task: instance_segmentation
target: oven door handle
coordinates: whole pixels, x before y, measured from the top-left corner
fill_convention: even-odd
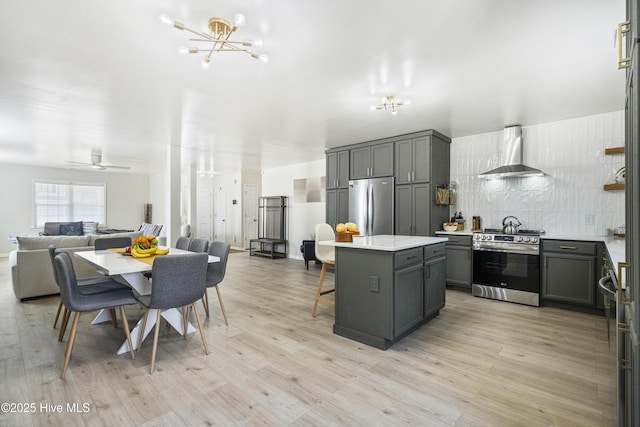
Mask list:
[[[499,248],[487,247],[474,247],[473,250],[476,251],[494,252],[505,253],[519,254],[532,255],[539,255],[539,249],[534,249],[524,248],[524,250],[519,250]]]

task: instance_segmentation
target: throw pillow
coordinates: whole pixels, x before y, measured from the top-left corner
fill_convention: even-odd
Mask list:
[[[97,226],[98,226],[98,222],[84,221],[82,223],[82,231],[84,235],[96,234]]]
[[[73,222],[64,224],[60,224],[60,235],[73,236],[82,236],[82,222],[80,221],[78,222]]]

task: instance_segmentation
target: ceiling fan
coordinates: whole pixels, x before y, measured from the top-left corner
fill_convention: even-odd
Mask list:
[[[127,170],[131,168],[129,166],[115,165],[102,161],[102,154],[99,152],[92,152],[91,157],[91,163],[78,162],[72,161],[67,161],[65,162],[73,165],[86,166],[99,170],[104,170],[109,168],[114,169],[120,169]]]

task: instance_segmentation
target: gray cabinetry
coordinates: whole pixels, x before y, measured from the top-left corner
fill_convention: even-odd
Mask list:
[[[417,138],[405,139],[395,142],[395,168],[396,184],[402,184],[422,182],[429,182],[431,177],[431,145],[431,136],[423,136]]]
[[[430,230],[430,214],[431,186],[428,182],[421,184],[408,184],[396,186],[396,192],[395,197],[396,203],[395,230],[396,234],[405,235],[409,235],[426,236],[431,235]]]
[[[403,257],[413,259],[413,263],[394,270],[394,337],[398,336],[412,328],[423,320],[423,270],[422,253],[421,248],[416,255],[412,253],[413,250],[404,251],[396,255]]]
[[[381,349],[385,349],[439,313],[444,304],[445,274],[445,244],[438,244],[392,252],[344,247],[336,247],[336,311],[334,329],[335,333]],[[438,251],[433,253],[432,246]]]
[[[326,185],[327,189],[340,188],[347,188],[349,179],[349,150],[341,150],[343,151],[338,151],[327,153],[326,159],[327,163],[326,172]]]
[[[393,176],[394,172],[393,167],[393,143],[382,143],[356,148],[350,149],[350,173],[351,179],[358,179],[374,177],[378,177]]]
[[[472,264],[472,236],[460,236],[446,235],[449,239],[446,245],[446,256],[447,260],[446,269],[446,282],[448,286],[458,287],[467,289],[471,289],[473,265]]]
[[[349,198],[349,192],[348,188],[327,190],[326,195],[326,223],[330,225],[334,228],[339,223],[346,223],[348,220]]]
[[[423,319],[429,319],[437,315],[445,305],[446,278],[447,264],[445,243],[424,247],[424,291],[423,314]]]
[[[596,242],[588,242],[553,240],[543,240],[542,249],[542,261],[543,265],[541,295],[543,301],[552,301],[591,307],[595,307],[596,286],[597,246]]]

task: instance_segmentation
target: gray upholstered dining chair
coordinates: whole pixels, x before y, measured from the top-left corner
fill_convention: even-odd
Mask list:
[[[112,237],[96,238],[94,245],[95,250],[101,250],[115,248],[123,248],[132,245],[132,241],[131,237],[122,236],[120,237]]]
[[[204,239],[194,238],[190,241],[189,248],[188,250],[192,252],[202,253],[206,253],[208,249],[209,245],[209,241]]]
[[[188,250],[192,239],[189,237],[182,236],[177,239],[176,246],[175,246],[177,249]]]
[[[87,295],[80,292],[72,262],[68,253],[64,252],[60,252],[54,257],[55,272],[60,288],[62,300],[66,308],[71,312],[75,312],[69,339],[66,348],[65,357],[61,374],[61,379],[64,379],[66,374],[74,344],[79,320],[81,313],[104,309],[112,309],[119,308],[127,341],[129,345],[132,359],[134,358],[133,348],[124,306],[138,303],[130,289]]]
[[[183,255],[169,255],[156,258],[152,266],[153,282],[151,295],[137,296],[138,301],[146,308],[142,323],[141,331],[145,330],[150,309],[157,309],[157,314],[154,335],[150,373],[154,371],[160,324],[160,317],[162,310],[174,308],[183,308],[183,334],[186,338],[188,327],[188,317],[189,309],[193,309],[198,325],[206,355],[208,350],[201,320],[195,303],[203,297],[205,290],[205,283],[208,260],[208,255],[203,252]],[[143,334],[141,332],[138,344],[138,352],[141,347]]]
[[[228,322],[226,313],[218,285],[222,282],[225,276],[227,263],[231,245],[224,242],[214,241],[209,244],[208,253],[209,255],[219,257],[221,261],[208,264],[206,278],[206,289],[202,300],[205,308],[206,316],[209,317],[210,315],[208,295],[208,288],[213,287],[216,289],[218,299],[225,323],[228,327]]]
[[[129,289],[126,285],[119,283],[108,277],[104,276],[91,276],[93,277],[76,278],[76,282],[79,288],[79,292],[86,295],[96,294],[118,290],[125,290]],[[56,272],[55,259],[55,255],[64,252],[53,245],[49,245],[48,249],[55,282],[60,287]],[[58,340],[62,341],[70,315],[69,311],[65,308]],[[53,328],[55,329],[64,305],[61,297],[54,321]],[[114,326],[118,326],[115,316],[115,310],[111,310],[111,318]]]

